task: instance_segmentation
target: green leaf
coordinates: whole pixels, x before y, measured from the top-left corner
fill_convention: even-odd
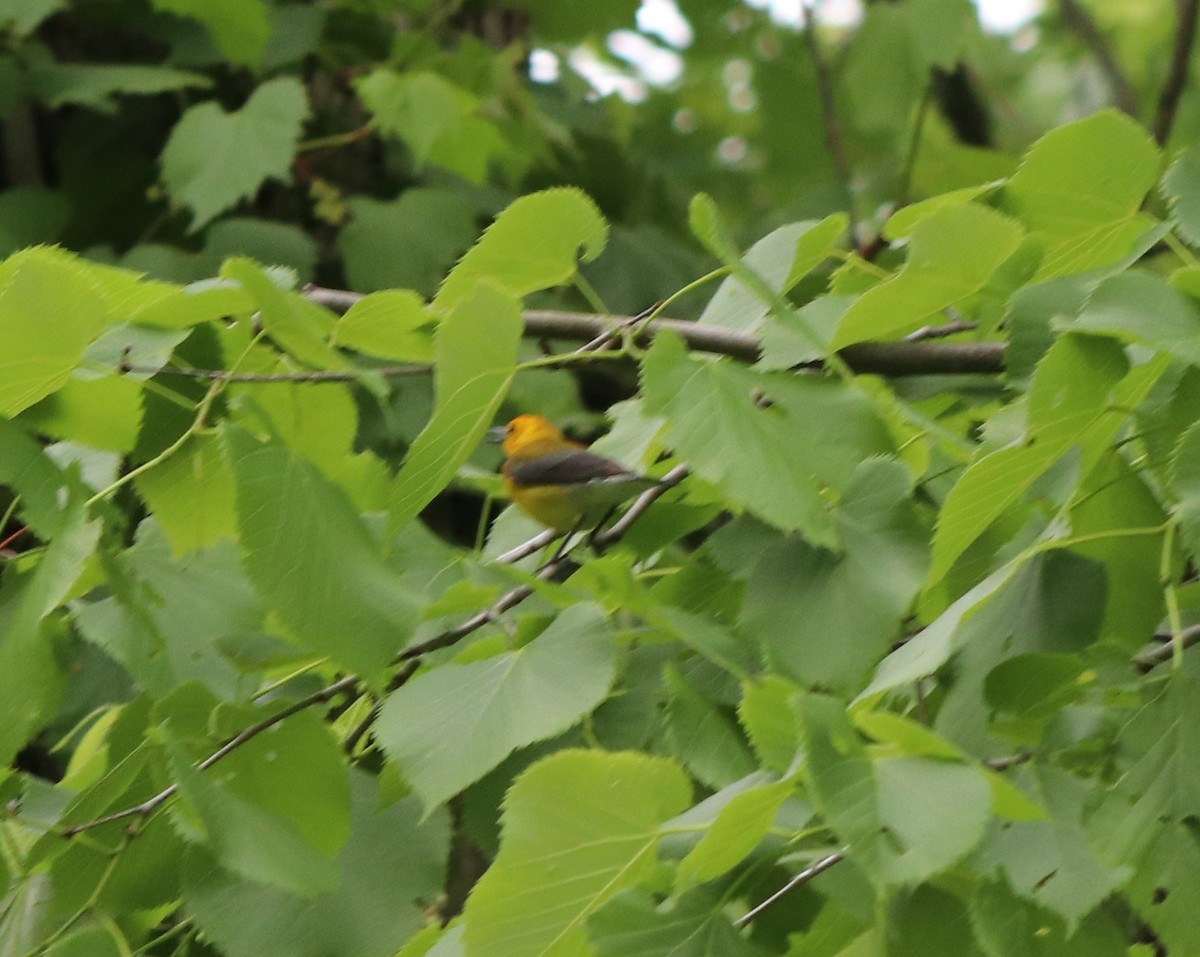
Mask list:
[[[202,839],[220,865],[232,873],[251,881],[307,897],[329,892],[338,886],[342,878],[335,861],[303,838],[293,823],[225,790],[194,768],[180,746],[167,742],[173,779],[178,782],[181,799],[200,821]]]
[[[380,358],[410,362],[430,362],[433,358],[432,326],[433,318],[427,309],[425,302],[418,294],[409,290],[391,290],[371,294],[355,302],[337,322],[333,330],[332,341],[336,345]]]
[[[354,84],[363,103],[374,115],[380,131],[402,138],[408,146],[418,167],[431,162],[457,173],[472,183],[481,184],[485,179],[490,159],[506,150],[506,146],[496,127],[485,118],[475,95],[438,74],[422,71],[403,73],[385,68],[374,70]]]
[[[682,890],[713,879],[729,871],[751,853],[767,834],[783,801],[789,797],[793,789],[789,782],[779,782],[747,790],[733,797],[720,811],[707,833],[680,863],[676,873],[676,890]]]
[[[336,321],[334,316],[326,309],[296,293],[280,287],[267,272],[249,259],[233,259],[223,263],[221,277],[234,280],[249,293],[257,307],[264,329],[278,347],[304,363],[318,369],[340,368],[346,365],[345,360],[327,343]]]
[[[381,548],[372,538],[342,491],[278,443],[259,443],[243,431],[234,428],[227,433],[236,486],[239,531],[247,572],[264,599],[302,644],[356,671],[373,673],[403,647],[415,623],[415,609],[402,581],[383,561]]]
[[[150,95],[180,89],[209,89],[213,82],[203,74],[144,64],[120,64],[53,63],[34,67],[28,75],[32,94],[52,108],[73,104],[108,109],[115,108],[119,95]]]
[[[496,413],[512,379],[523,325],[518,305],[510,295],[487,283],[477,283],[469,293],[459,297],[453,309],[440,321],[435,337],[434,384],[436,399],[433,415],[411,446],[395,482],[389,513],[389,527],[394,531],[417,515],[447,484],[480,441]]]
[[[11,416],[31,406],[65,385],[90,342],[100,334],[108,318],[105,303],[85,276],[52,250],[32,249],[7,260],[0,272],[0,415]],[[46,315],[54,315],[54,335],[47,335],[45,320]]]
[[[828,256],[847,225],[847,217],[839,212],[819,221],[807,220],[779,227],[753,245],[743,259],[743,264],[778,292],[787,292]],[[743,332],[756,332],[770,312],[770,305],[734,275],[725,279],[705,308],[698,321],[702,324],[717,326]]]
[[[937,583],[965,550],[988,526],[1024,495],[1033,482],[1073,446],[1082,445],[1086,452],[1096,453],[1125,418],[1125,411],[1110,411],[1116,404],[1116,386],[1128,367],[1122,351],[1114,342],[1066,335],[1057,341],[1036,370],[1030,393],[1030,432],[1022,444],[988,452],[975,460],[960,477],[946,499],[938,518],[928,582]]]
[[[784,673],[803,684],[830,687],[858,687],[892,645],[926,575],[928,535],[917,521],[910,501],[911,485],[906,469],[899,462],[870,458],[856,470],[836,512],[841,553],[824,550],[795,537],[780,542],[765,553],[749,579],[743,611],[743,632],[762,643],[770,660]]]
[[[780,375],[758,375],[732,363],[692,357],[674,336],[659,334],[641,363],[646,411],[667,416],[670,445],[700,478],[717,486],[731,504],[752,513],[783,530],[799,530],[814,544],[834,546],[834,523],[817,483],[845,486],[855,465],[864,457],[890,451],[891,441],[865,395],[839,382]],[[763,408],[755,400],[760,393],[775,401],[773,408]]]
[[[434,309],[449,311],[472,295],[481,279],[518,299],[535,291],[563,284],[575,274],[578,256],[585,262],[595,259],[603,249],[607,236],[607,224],[592,200],[579,190],[572,188],[555,188],[523,196],[503,210],[446,278],[434,301]]]
[[[262,0],[151,0],[153,8],[197,20],[205,26],[224,55],[232,61],[252,68],[258,66],[270,34],[267,6]]]
[[[566,750],[539,761],[518,778],[504,800],[503,837],[499,854],[472,892],[465,909],[465,951],[468,956],[503,954],[507,957],[533,957],[549,953],[577,953],[585,946],[584,925],[587,917],[622,889],[633,886],[653,872],[659,825],[680,812],[690,801],[691,789],[685,776],[672,761],[640,754]]]
[[[46,957],[124,957],[129,952],[128,945],[122,936],[119,943],[113,936],[114,932],[119,933],[114,924],[107,927],[94,927],[73,932],[58,941],[45,952]]]
[[[599,607],[584,603],[565,609],[540,636],[523,648],[464,665],[449,664],[421,674],[391,694],[384,703],[375,731],[378,740],[428,809],[436,807],[487,773],[517,748],[557,735],[595,709],[606,697],[615,674],[615,649],[611,632]]]
[[[735,261],[740,261],[741,257],[737,246],[733,240],[714,200],[706,194],[700,192],[690,201],[688,211],[689,225],[694,236],[719,260],[728,265]]]
[[[1145,344],[1192,365],[1200,365],[1200,308],[1157,276],[1136,269],[1107,278],[1097,286],[1071,329],[1117,336],[1121,341]]]
[[[1167,198],[1176,228],[1185,241],[1192,245],[1200,245],[1200,150],[1193,146],[1180,153],[1163,178],[1162,191]]]
[[[72,376],[58,390],[21,415],[21,424],[57,439],[72,441],[94,448],[129,453],[136,444],[142,420],[142,388],[134,380],[116,376],[88,377]]]
[[[1043,240],[1045,246],[1042,263],[1035,278],[1039,280],[1091,270],[1122,258],[1148,223],[1138,214],[1145,196],[1158,179],[1161,154],[1149,134],[1125,114],[1109,109],[1045,134],[1033,146],[1004,190],[1004,206]]]
[[[698,780],[715,789],[723,788],[753,772],[754,764],[732,722],[714,704],[702,695],[673,669],[668,669],[665,683],[670,694],[669,709],[669,736],[676,756]]]
[[[173,559],[158,524],[151,518],[140,525],[134,545],[108,560],[104,565],[110,596],[76,606],[76,620],[84,637],[122,665],[144,691],[161,697],[188,681],[200,683],[221,699],[239,698],[240,676],[220,652],[220,641],[262,629],[264,610],[243,572],[233,542],[225,541],[212,548]]]
[[[223,538],[235,539],[237,528],[234,504],[234,480],[223,443],[217,434],[200,434],[192,437],[184,447],[136,479],[136,488],[154,515],[176,556],[207,548]]]
[[[661,905],[649,894],[631,891],[618,895],[588,920],[588,933],[597,957],[753,957],[761,952],[736,929],[721,907],[722,902],[713,891],[699,890]]]
[[[951,866],[971,850],[983,836],[991,805],[991,791],[978,770],[957,762],[924,757],[885,757],[871,761],[840,704],[829,698],[809,694],[799,701],[808,753],[807,771],[816,801],[841,838],[849,843],[851,857],[881,886],[919,882]]]
[[[993,830],[979,851],[980,863],[987,870],[1001,869],[1010,887],[1021,897],[1058,914],[1066,921],[1068,934],[1127,878],[1121,872],[1104,867],[1091,852],[1082,823],[1085,804],[1091,792],[1089,783],[1058,769],[1038,768],[1037,779],[1040,797],[1050,813],[1046,821],[1012,821],[1007,827]]]
[[[449,820],[442,811],[423,819],[415,797],[382,807],[375,783],[366,775],[353,771],[350,776],[352,803],[350,835],[335,859],[340,881],[332,892],[305,897],[237,878],[202,853],[190,853],[184,872],[184,900],[200,928],[229,957],[323,957],[333,953],[391,955],[424,923],[423,910],[441,892],[449,846]]]
[[[920,326],[947,308],[961,305],[965,300],[981,291],[998,267],[1016,251],[1024,235],[1018,223],[984,206],[969,204],[945,207],[916,222],[911,231],[911,249],[905,266],[895,277],[865,292],[848,310],[837,327],[832,346],[839,349],[863,340],[887,338]]]
[[[190,229],[195,231],[241,199],[251,197],[267,178],[284,179],[289,175],[295,144],[309,110],[303,85],[294,77],[280,77],[260,85],[240,109],[229,114],[210,101],[189,108],[175,125],[161,155],[163,183],[175,202],[191,208],[193,217]],[[241,14],[227,13],[230,21],[244,20],[259,5],[243,6],[240,0],[225,0],[236,5]]]
[[[929,67],[936,67],[951,72],[956,66],[968,43],[977,33],[975,7],[967,0],[912,0],[904,6],[909,28],[908,38],[920,62]]]
[[[416,187],[404,191],[397,200],[388,203],[360,196],[349,201],[350,221],[338,235],[338,245],[345,262],[351,288],[365,292],[405,286],[432,295],[450,265],[471,245],[477,234],[476,206],[457,190]]]
[[[738,708],[739,720],[761,764],[769,770],[781,775],[787,773],[796,759],[800,746],[799,724],[792,702],[799,689],[797,685],[779,675],[769,674],[756,681],[743,684],[743,696]]]
[[[0,418],[0,484],[7,486],[19,497],[19,514],[29,527],[42,538],[48,539],[59,526],[59,505],[57,497],[66,480],[61,470],[37,442],[21,429],[6,419]]]
[[[1171,463],[1171,486],[1178,500],[1176,511],[1180,520],[1180,529],[1184,540],[1192,554],[1200,554],[1200,422],[1188,428],[1181,436]]]
[[[60,696],[65,679],[56,660],[53,639],[59,635],[48,618],[65,599],[97,545],[101,523],[87,521],[81,499],[74,496],[56,519],[53,538],[32,570],[19,575],[6,571],[0,591],[0,767],[7,767],[32,734],[52,717],[47,712]]]

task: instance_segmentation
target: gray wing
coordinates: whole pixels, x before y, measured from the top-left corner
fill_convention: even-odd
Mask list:
[[[613,461],[585,450],[567,449],[538,456],[536,460],[530,462],[505,465],[505,473],[515,486],[573,485],[597,480],[622,478],[633,479],[641,477]]]

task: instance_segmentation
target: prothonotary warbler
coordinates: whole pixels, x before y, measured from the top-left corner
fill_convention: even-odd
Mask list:
[[[661,483],[657,480],[634,472],[614,461],[589,451],[579,443],[568,440],[554,424],[540,415],[522,414],[511,420],[502,431],[502,449],[506,457],[501,470],[504,488],[516,506],[542,524],[561,532],[576,531],[599,524],[616,505]]]

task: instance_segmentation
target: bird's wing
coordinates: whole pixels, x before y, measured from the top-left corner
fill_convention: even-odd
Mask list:
[[[504,468],[504,473],[516,488],[551,485],[580,485],[588,482],[623,478],[632,479],[641,477],[611,460],[585,450],[565,449],[539,455],[528,461],[509,461]]]

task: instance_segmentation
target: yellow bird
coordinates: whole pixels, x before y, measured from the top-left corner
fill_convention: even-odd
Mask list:
[[[655,479],[630,470],[612,460],[591,452],[579,443],[568,440],[554,424],[540,415],[524,414],[512,419],[502,431],[502,449],[506,457],[501,470],[502,480],[507,493],[516,506],[542,524],[561,532],[571,532],[598,525],[620,503],[662,483]]]

